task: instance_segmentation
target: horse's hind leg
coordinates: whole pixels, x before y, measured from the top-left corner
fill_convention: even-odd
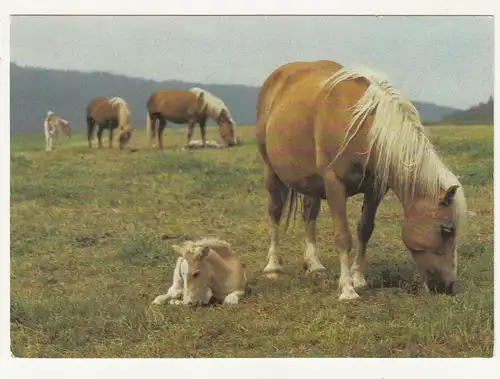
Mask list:
[[[316,197],[304,196],[303,203],[303,220],[305,224],[306,238],[305,267],[308,272],[313,273],[318,273],[326,271],[325,267],[321,263],[317,255],[316,236],[316,221],[320,211],[321,199]]]
[[[87,129],[88,147],[91,148],[92,146],[92,141],[94,130],[95,124],[94,120],[90,117],[87,117]]]
[[[164,130],[167,124],[166,118],[162,117],[159,120],[159,124],[157,133],[158,137],[158,146],[160,150],[163,150],[163,136]]]
[[[154,116],[150,116],[151,118],[151,128],[149,132],[150,147],[155,148],[156,146],[156,141],[155,143],[156,135],[156,122],[157,118]]]
[[[329,171],[323,177],[325,184],[325,188],[326,196],[333,224],[334,232],[334,245],[338,253],[340,262],[340,269],[339,288],[342,290],[338,300],[350,300],[360,298],[354,289],[353,282],[349,267],[349,256],[352,246],[352,236],[350,232],[347,217],[347,197],[345,185],[336,177],[335,172]]]
[[[111,121],[110,120],[108,124],[109,130],[109,139],[108,144],[109,148],[112,148],[113,146],[114,128],[118,125],[114,126],[116,125]]]
[[[98,147],[101,148],[102,148],[102,137],[104,129],[105,128],[99,125],[97,133],[98,141]]]
[[[283,209],[287,199],[289,190],[287,186],[283,183],[272,169],[268,166],[266,166],[266,185],[268,192],[268,211],[271,221],[271,243],[268,252],[268,263],[264,270],[264,274],[269,278],[274,279],[283,273],[282,262],[279,252],[279,227]]]
[[[46,138],[46,151],[51,151],[52,147],[52,137],[49,135],[47,135]]]
[[[196,121],[189,121],[188,124],[187,144],[186,146],[190,147],[189,146],[194,132]]]
[[[365,260],[367,245],[372,235],[375,223],[375,218],[378,207],[384,196],[378,198],[374,192],[366,192],[364,195],[364,199],[362,207],[362,214],[357,229],[358,243],[356,253],[351,268],[351,273],[353,280],[353,285],[355,289],[360,289],[366,287],[366,281],[364,276]]]

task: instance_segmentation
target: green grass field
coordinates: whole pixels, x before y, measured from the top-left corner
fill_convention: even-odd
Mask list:
[[[165,152],[147,149],[145,130],[138,130],[134,138],[135,153],[106,148],[89,150],[83,133],[76,133],[53,152],[45,152],[43,133],[11,136],[11,350],[16,357],[433,357],[489,357],[493,352],[493,126],[443,127],[428,127],[432,141],[464,185],[470,214],[468,237],[460,249],[458,296],[418,294],[412,259],[401,240],[402,208],[391,193],[380,208],[368,253],[367,277],[370,287],[357,302],[342,303],[337,300],[338,258],[331,253],[332,237],[331,222],[324,203],[318,223],[318,242],[321,260],[328,270],[328,276],[310,278],[302,272],[304,233],[300,220],[282,238],[286,275],[273,282],[262,276],[268,247],[267,195],[263,182],[263,167],[254,142],[252,127],[238,127],[238,134],[245,140],[242,146],[231,149],[188,152],[180,151],[186,139],[186,129],[167,129]],[[252,294],[237,306],[194,309],[172,306],[150,306],[151,301],[169,287],[176,257],[170,245],[203,236],[214,236],[229,241],[247,264]],[[349,203],[351,232],[355,233],[363,197],[355,197]],[[209,137],[218,140],[217,129],[210,128]]]

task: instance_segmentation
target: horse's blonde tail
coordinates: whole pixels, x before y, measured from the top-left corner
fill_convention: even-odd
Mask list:
[[[44,120],[44,134],[46,138],[48,138],[49,132],[49,123],[47,115]]]
[[[147,111],[146,118],[146,127],[147,137],[150,137],[151,129],[151,118],[149,112],[150,111]]]

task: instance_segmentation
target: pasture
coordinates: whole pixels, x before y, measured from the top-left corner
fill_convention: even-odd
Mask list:
[[[270,240],[268,232],[267,195],[263,181],[263,167],[253,137],[253,127],[237,127],[237,135],[243,139],[243,146],[227,149],[186,152],[180,150],[186,142],[187,128],[165,130],[165,151],[149,150],[145,130],[135,130],[131,145],[123,151],[108,148],[88,150],[84,132],[74,132],[71,139],[61,138],[63,144],[50,153],[44,150],[43,133],[11,135],[11,351],[19,357],[489,357],[493,349],[493,126],[434,126],[426,128],[438,151],[464,185],[470,214],[468,235],[459,251],[459,293],[456,297],[420,294],[410,255],[401,240],[402,209],[390,192],[378,211],[374,233],[368,248],[366,276],[370,288],[363,292],[359,301],[339,303],[337,290],[339,270],[338,258],[331,254],[332,236],[331,223],[325,201],[318,221],[318,245],[321,262],[327,267],[327,275],[312,278],[301,272],[305,245],[301,215],[281,239],[286,275],[273,282],[262,275]],[[248,266],[251,294],[236,306],[194,309],[172,306],[150,306],[151,301],[168,288],[177,256],[170,247],[175,243],[206,236],[218,237],[230,242]],[[349,200],[350,228],[354,234],[360,213],[362,195]],[[220,140],[217,128],[207,128],[208,138]],[[131,146],[140,150],[130,153]]]

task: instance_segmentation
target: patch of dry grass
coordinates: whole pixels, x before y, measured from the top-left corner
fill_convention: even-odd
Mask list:
[[[332,233],[325,203],[318,224],[318,241],[321,259],[328,269],[327,277],[311,278],[302,273],[303,231],[299,221],[281,240],[286,261],[286,276],[272,282],[262,276],[269,240],[267,231],[266,194],[263,184],[263,168],[255,146],[252,127],[238,127],[238,134],[244,138],[243,145],[232,149],[188,152],[180,151],[185,142],[186,130],[167,129],[164,153],[147,149],[145,131],[137,130],[134,140],[139,152],[87,149],[83,133],[76,133],[58,149],[48,153],[44,151],[44,140],[38,135],[13,135],[11,143],[11,334],[13,355],[20,357],[337,357],[353,356],[374,357],[449,357],[492,356],[493,341],[493,128],[488,126],[429,127],[431,137],[446,161],[461,178],[465,187],[471,215],[469,237],[460,251],[460,293],[457,297],[419,295],[415,290],[415,275],[410,257],[401,240],[401,208],[394,196],[388,196],[380,208],[368,255],[367,279],[371,287],[357,303],[342,303],[337,300],[338,260],[331,253]],[[252,294],[237,306],[190,309],[182,307],[151,307],[149,303],[169,286],[176,257],[170,247],[184,239],[215,235],[230,242],[244,259],[250,271]],[[351,200],[349,206],[351,229],[355,231],[361,205],[360,197]],[[218,139],[217,130],[210,127],[209,138]]]

